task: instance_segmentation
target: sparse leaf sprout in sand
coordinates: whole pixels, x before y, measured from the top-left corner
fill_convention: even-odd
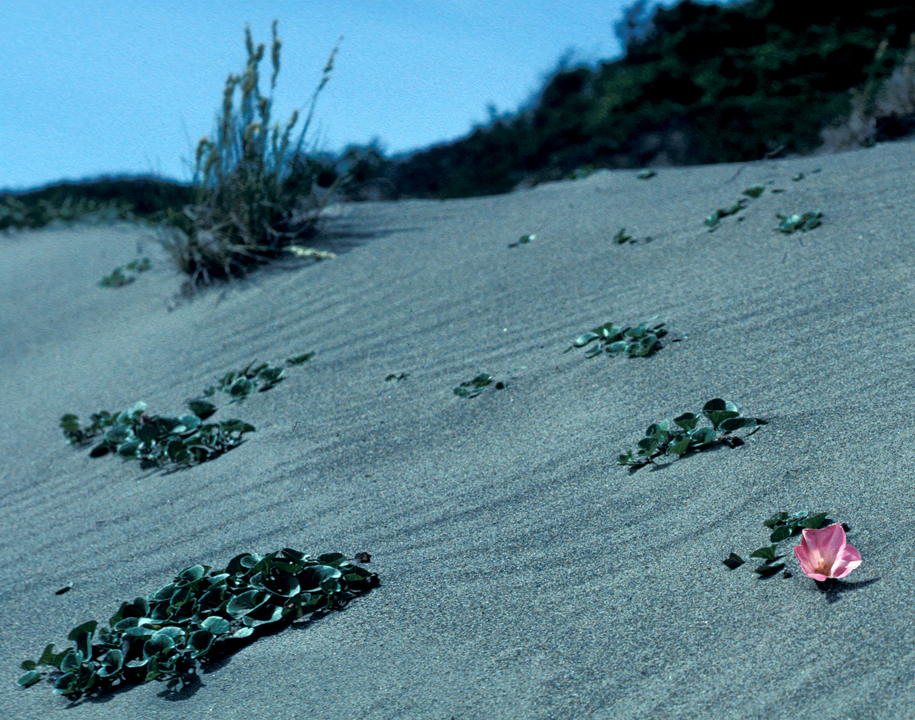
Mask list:
[[[801,214],[794,214],[786,216],[782,215],[777,215],[780,221],[778,227],[781,232],[786,234],[790,234],[797,231],[809,231],[821,225],[822,219],[822,213],[819,211],[812,211]]]
[[[577,347],[586,347],[585,356],[590,359],[604,352],[613,355],[622,353],[630,357],[646,357],[661,349],[660,339],[666,335],[665,322],[650,324],[654,318],[634,327],[626,326],[617,326],[611,321],[588,332],[579,335],[565,352]]]
[[[87,694],[99,695],[113,687],[164,679],[177,684],[195,672],[199,662],[207,662],[219,651],[230,651],[231,641],[251,637],[259,627],[282,628],[307,615],[314,616],[341,609],[352,599],[378,585],[378,576],[358,564],[370,562],[369,553],[359,553],[352,559],[340,553],[328,553],[314,557],[289,548],[263,556],[248,552],[235,556],[224,570],[210,571],[210,566],[196,565],[184,569],[170,583],[147,596],[124,602],[102,629],[97,621],[84,622],[68,634],[74,646],[59,653],[50,643],[38,659],[22,662],[18,685],[29,688],[49,674],[54,683],[54,693],[75,699]]]
[[[702,417],[688,412],[673,419],[673,426],[669,420],[650,424],[635,451],[630,450],[618,456],[617,463],[636,470],[649,464],[654,464],[655,459],[665,455],[677,457],[718,446],[738,447],[744,444],[744,439],[731,433],[740,429],[752,428],[751,436],[760,426],[768,424],[765,420],[758,418],[742,417],[734,403],[716,398],[706,403],[701,413],[712,425],[698,426]]]
[[[470,398],[475,397],[482,393],[484,388],[493,383],[494,377],[486,373],[481,373],[470,380],[462,382],[459,386],[453,389],[454,394],[463,398]],[[494,388],[498,390],[506,388],[505,382],[499,381],[494,383]]]
[[[511,248],[517,247],[521,245],[528,244],[532,242],[537,238],[536,234],[529,234],[521,236],[517,241],[508,244],[508,247]]]
[[[132,283],[137,277],[130,272],[140,273],[147,271],[151,266],[150,260],[144,257],[132,261],[125,266],[121,266],[114,269],[111,274],[102,279],[98,284],[102,287],[108,287],[112,288],[119,287]]]
[[[271,366],[267,363],[257,364],[253,361],[238,371],[230,371],[218,379],[218,384],[209,386],[203,390],[203,395],[207,397],[214,395],[218,390],[232,396],[231,402],[237,402],[246,399],[253,391],[264,392],[273,388],[285,378],[285,368]],[[315,354],[311,352],[287,360],[287,366],[299,365],[310,359]]]

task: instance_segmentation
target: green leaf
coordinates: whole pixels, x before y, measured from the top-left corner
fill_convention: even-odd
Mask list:
[[[122,669],[124,660],[122,651],[119,649],[110,649],[101,659],[101,667],[97,670],[99,677],[109,677],[118,674]]]
[[[641,439],[637,444],[639,450],[638,454],[643,456],[652,454],[659,444],[659,440],[654,437]]]
[[[770,536],[770,541],[773,543],[777,543],[791,536],[791,529],[786,525],[781,525],[772,532]]]
[[[143,657],[148,659],[169,653],[175,648],[175,640],[167,634],[160,631],[155,633],[144,643],[143,650]]]
[[[754,185],[746,189],[741,193],[751,198],[757,198],[762,195],[765,189],[765,185]]]
[[[272,623],[281,620],[283,616],[283,610],[282,605],[277,605],[270,602],[264,602],[243,616],[242,621],[246,626],[255,627],[259,625]]]
[[[692,413],[688,412],[674,418],[674,422],[683,429],[688,431],[695,428],[700,418]]]
[[[756,427],[758,423],[755,418],[739,417],[733,417],[721,421],[718,429],[725,433],[729,433],[742,428],[751,427]]]
[[[215,639],[215,635],[207,629],[202,629],[192,633],[189,637],[187,645],[191,651],[191,658],[197,659],[205,656],[212,646]]]
[[[53,692],[56,694],[68,695],[72,694],[78,690],[78,676],[73,672],[67,672],[59,677],[55,682]]]
[[[228,392],[233,398],[240,399],[245,397],[251,393],[254,387],[253,383],[245,377],[240,377],[230,386]]]
[[[581,347],[586,345],[596,339],[598,339],[602,336],[595,332],[587,332],[578,336],[573,342],[573,347]]]
[[[117,448],[118,455],[127,458],[132,458],[136,456],[142,444],[142,442],[138,440],[135,440],[121,444]]]
[[[194,565],[184,570],[176,577],[175,582],[176,587],[182,587],[196,582],[203,578],[209,570],[210,566]]]
[[[52,642],[45,647],[45,648],[36,664],[39,666],[50,666],[59,668],[64,653],[60,653],[58,654],[54,652],[55,646]]]
[[[259,590],[252,589],[235,596],[230,600],[226,607],[226,612],[236,619],[241,617],[248,613],[263,603],[269,596],[266,592]]]
[[[342,573],[339,569],[324,565],[316,565],[305,568],[299,575],[298,579],[303,591],[311,593],[320,591],[321,587],[321,583],[328,579],[335,579],[341,577]]]
[[[74,672],[79,669],[83,661],[83,657],[79,650],[71,648],[64,653],[60,665],[60,670],[65,673],[69,673]]]
[[[218,423],[219,428],[226,432],[234,432],[243,433],[256,431],[256,428],[252,425],[241,421],[237,419],[230,419]]]
[[[768,546],[761,547],[750,554],[750,558],[758,558],[763,559],[766,563],[770,563],[776,559],[777,545],[773,544]]]
[[[200,626],[203,629],[208,631],[217,636],[224,634],[230,630],[231,624],[224,618],[217,616],[212,616],[205,619]]]
[[[828,513],[824,512],[808,518],[801,523],[802,527],[812,529],[819,529],[823,527],[827,520]]]
[[[32,669],[20,676],[17,681],[17,684],[22,687],[29,687],[39,682],[44,674],[36,670]]]
[[[725,565],[731,570],[735,569],[745,563],[745,562],[740,556],[733,552],[731,552],[729,556],[721,562]]]
[[[698,447],[710,444],[715,441],[716,437],[714,430],[711,428],[706,426],[687,431],[693,443]]]
[[[292,365],[299,365],[311,359],[315,354],[315,352],[310,352],[304,354],[293,357],[286,360],[287,364]]]
[[[207,401],[198,399],[189,401],[188,404],[189,409],[198,417],[203,421],[213,415],[217,410],[216,405]]]
[[[684,435],[680,440],[670,445],[667,449],[667,454],[673,454],[681,456],[686,452],[691,442],[691,439],[689,435]]]
[[[286,598],[296,596],[300,591],[299,583],[295,576],[279,570],[274,567],[267,574],[259,573],[250,579],[251,584],[261,588],[275,595]]]
[[[258,379],[270,384],[275,384],[284,378],[285,369],[273,367],[268,367],[261,370],[257,375]]]
[[[71,630],[67,638],[76,644],[76,649],[81,655],[83,659],[88,659],[92,657],[91,646],[91,640],[98,625],[97,621],[93,620],[82,624]]]
[[[762,578],[767,578],[776,574],[785,567],[785,563],[779,563],[774,565],[766,564],[754,569],[754,572]]]
[[[738,417],[739,413],[737,407],[732,403],[719,398],[716,398],[706,403],[702,411],[712,424],[714,429],[717,430],[720,423],[725,420],[731,418]]]

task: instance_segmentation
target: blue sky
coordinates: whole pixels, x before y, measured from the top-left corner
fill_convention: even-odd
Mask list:
[[[274,120],[285,120],[294,108],[306,106],[339,35],[344,35],[331,80],[319,99],[313,130],[320,147],[329,151],[379,138],[388,155],[459,137],[488,118],[487,106],[494,105],[499,112],[512,111],[532,97],[564,52],[574,47],[576,59],[588,61],[618,57],[622,52],[613,30],[629,0],[232,0],[1,0],[4,38],[0,48],[5,90],[0,95],[0,188],[21,189],[60,180],[111,174],[158,174],[186,181],[191,175],[187,163],[199,138],[211,132],[227,75],[245,67],[244,26],[250,24],[255,42],[270,43],[270,22],[278,18],[283,48],[274,106]],[[261,66],[268,73],[269,58]]]

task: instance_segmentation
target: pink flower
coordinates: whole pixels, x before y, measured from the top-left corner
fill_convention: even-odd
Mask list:
[[[841,524],[834,524],[820,529],[803,529],[801,542],[793,549],[805,575],[817,581],[824,581],[828,578],[843,578],[862,563],[861,556],[855,547],[847,543],[845,532]]]

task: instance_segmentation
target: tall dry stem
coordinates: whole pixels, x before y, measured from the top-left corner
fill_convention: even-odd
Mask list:
[[[272,28],[270,95],[261,94],[259,68],[266,49],[263,44],[254,45],[249,26],[245,28],[246,66],[242,75],[230,74],[227,79],[214,137],[202,137],[196,149],[194,178],[195,202],[181,213],[173,213],[170,220],[184,235],[176,234],[167,244],[182,269],[191,276],[192,285],[242,274],[251,266],[274,257],[294,240],[314,234],[320,211],[332,195],[316,185],[322,165],[302,152],[313,117],[318,97],[329,80],[340,41],[333,49],[311,101],[297,141],[290,152],[290,138],[301,114],[295,110],[288,122],[271,125],[273,95],[280,67],[281,43],[274,20]]]

